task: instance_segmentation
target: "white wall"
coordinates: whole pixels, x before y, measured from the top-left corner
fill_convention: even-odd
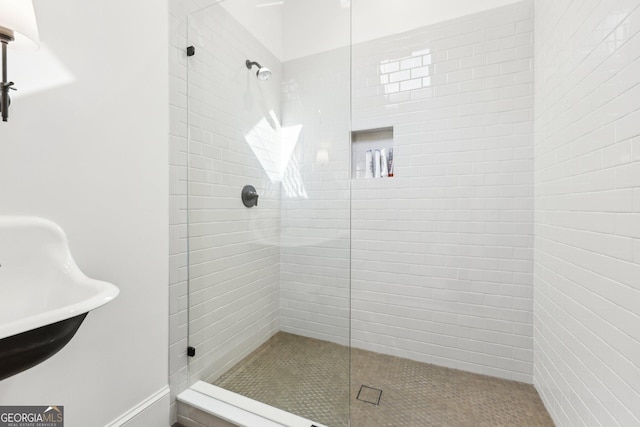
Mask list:
[[[341,0],[290,0],[284,2],[283,9],[284,21],[285,25],[283,33],[283,60],[288,61],[319,53],[333,50],[339,48],[349,46],[350,42],[351,20],[349,1]]]
[[[451,0],[447,1],[437,0],[351,0],[353,21],[353,40],[355,44],[398,33],[446,21],[511,4],[518,2],[518,0]]]
[[[640,3],[633,1],[590,0],[579,2],[552,0],[537,0],[536,5],[536,128],[535,321],[535,384],[557,425],[565,426],[576,425],[640,425],[640,307],[640,103]]]
[[[40,405],[53,403],[65,406],[66,426],[73,427],[103,425],[117,418],[167,386],[167,304],[168,201],[167,134],[167,6],[155,1],[91,1],[63,0],[55,2],[36,0],[35,6],[42,42],[48,49],[35,54],[18,56],[9,62],[10,77],[19,89],[29,92],[28,81],[22,81],[21,74],[36,61],[41,81],[52,84],[14,101],[9,122],[0,124],[0,181],[4,183],[0,191],[2,215],[38,215],[55,221],[67,232],[71,250],[79,266],[88,276],[114,283],[121,291],[116,300],[90,314],[70,343],[57,354],[40,365],[0,383],[0,404]],[[160,406],[164,419],[168,419],[168,408]],[[58,71],[65,69],[69,72],[61,80]]]
[[[352,42],[356,44],[449,20],[514,3],[519,0],[306,0],[287,0],[283,1],[261,0],[225,0],[220,4],[282,61],[287,61],[348,46],[352,40],[342,34],[353,29]],[[197,3],[199,8],[216,2],[216,0]]]
[[[258,40],[277,58],[281,61],[284,55],[283,48],[283,32],[285,28],[283,20],[283,1],[259,0],[226,0],[219,4],[244,27],[244,29],[253,35]]]
[[[514,3],[519,0],[337,0],[286,0],[283,5],[284,23],[283,59],[287,61],[318,53],[332,50],[349,45],[350,41],[341,36],[342,29],[352,30],[352,42],[356,44],[449,20]]]

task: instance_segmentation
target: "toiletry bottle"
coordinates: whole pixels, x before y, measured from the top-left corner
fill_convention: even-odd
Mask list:
[[[373,154],[372,150],[368,150],[366,153],[365,166],[365,178],[373,178],[374,176],[373,155]]]

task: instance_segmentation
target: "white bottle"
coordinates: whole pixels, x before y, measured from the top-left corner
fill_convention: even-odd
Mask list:
[[[373,154],[372,150],[368,150],[366,153],[365,170],[365,178],[373,178],[374,176]]]
[[[381,155],[381,177],[388,177],[388,164],[387,149],[385,148],[380,151]]]

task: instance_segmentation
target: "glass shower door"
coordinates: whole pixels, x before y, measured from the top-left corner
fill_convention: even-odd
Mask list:
[[[189,15],[189,43],[196,53],[188,59],[189,128],[188,185],[189,291],[189,344],[196,352],[189,360],[189,382],[204,381],[327,426],[348,426],[349,413],[349,339],[350,249],[349,112],[350,86],[349,7],[339,2],[330,5],[324,0],[278,2],[227,0]],[[297,46],[295,32],[306,32],[305,23],[290,18],[308,14],[307,26],[315,26],[330,35],[335,47],[326,51],[322,40],[315,46]],[[310,11],[324,10],[322,25]],[[304,5],[314,4],[307,13]]]

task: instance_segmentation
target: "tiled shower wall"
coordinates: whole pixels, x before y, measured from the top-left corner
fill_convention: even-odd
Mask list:
[[[640,187],[640,13],[639,1],[588,0],[577,2],[566,0],[538,0],[536,4],[536,159],[535,347],[534,382],[557,425],[640,425],[640,365],[637,360],[640,353]]]
[[[283,95],[283,126],[301,126],[300,135],[288,163],[282,189],[281,256],[281,327],[283,331],[348,345],[349,339],[350,242],[349,139],[350,88],[349,81],[350,59],[348,47],[284,63]]]
[[[445,366],[527,382],[532,382],[533,134],[533,2],[525,1],[353,47],[353,129],[394,127],[395,177],[352,181],[352,344],[358,347]]]
[[[395,177],[352,181],[351,242],[351,342],[356,347],[511,379],[532,382],[533,144],[532,3],[528,1],[358,45],[353,47],[353,130],[394,127]],[[313,254],[286,255],[283,247],[282,302],[283,327],[301,334],[341,342],[335,335],[349,313],[341,296],[318,298],[319,278],[334,286],[349,277],[349,265],[333,252],[319,246]],[[296,208],[294,218],[283,207],[282,232],[303,223],[317,237],[332,233],[340,222],[339,201],[335,206],[333,222],[313,221],[323,201],[338,199],[346,187],[338,181],[321,183],[322,151],[329,146],[330,163],[342,171],[342,162],[349,166],[341,136],[349,131],[340,124],[337,134],[320,135],[333,122],[308,114],[304,124],[317,133],[301,141],[308,159],[301,174],[311,177],[312,185],[325,190]],[[345,73],[339,66],[341,51],[335,51],[284,64],[286,78],[296,82],[306,106],[322,99],[320,110],[348,114],[348,100],[341,99],[340,80],[322,72]],[[297,104],[287,102],[285,94],[284,115],[299,114]],[[334,305],[329,314],[323,304],[327,301]],[[335,176],[340,179],[347,173],[339,172]]]

